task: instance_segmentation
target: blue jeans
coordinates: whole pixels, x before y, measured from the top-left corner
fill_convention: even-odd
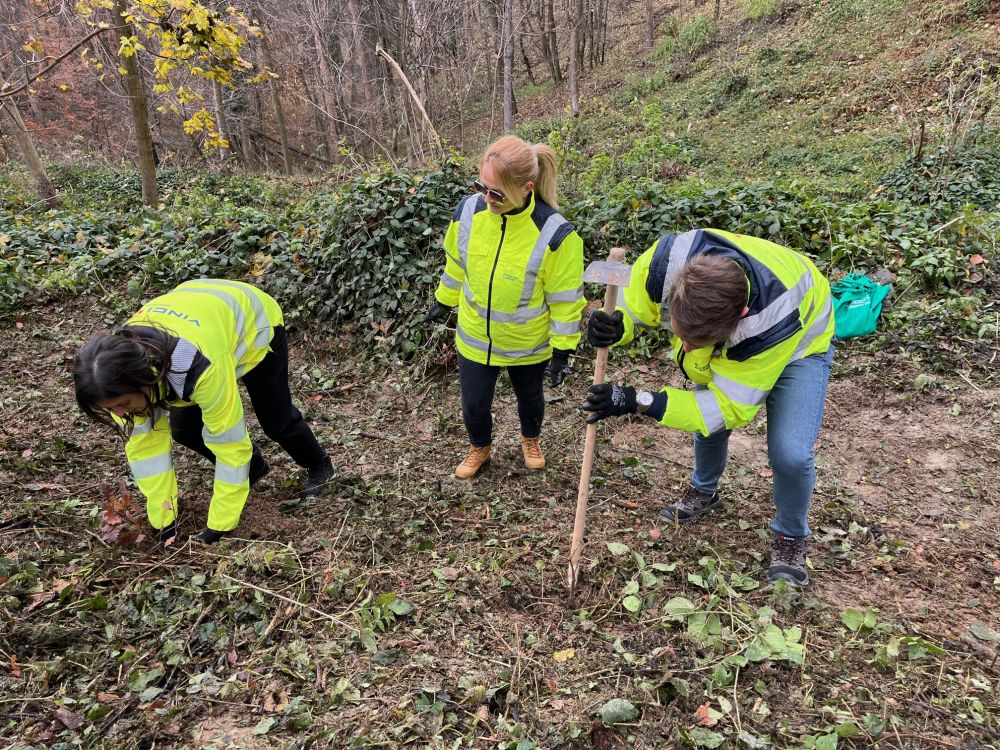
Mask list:
[[[773,474],[773,497],[776,513],[770,526],[773,531],[790,537],[801,538],[811,534],[807,521],[816,475],[813,450],[822,421],[833,352],[833,346],[825,353],[811,355],[788,364],[766,399],[768,455]],[[715,492],[727,461],[730,431],[721,431],[708,436],[694,435],[695,468],[691,476],[691,484],[697,490],[710,494]]]

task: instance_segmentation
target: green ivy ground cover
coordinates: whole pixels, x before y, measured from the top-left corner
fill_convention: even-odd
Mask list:
[[[452,160],[433,170],[374,172],[336,186],[296,194],[297,186],[254,178],[180,172],[164,174],[164,207],[156,212],[137,205],[135,175],[84,168],[59,168],[55,182],[68,197],[65,209],[40,212],[17,174],[3,174],[3,199],[0,203],[0,313],[12,316],[35,304],[85,292],[107,295],[113,313],[124,314],[143,299],[188,279],[204,276],[243,278],[263,287],[277,297],[292,321],[336,321],[354,326],[359,340],[395,357],[411,357],[420,343],[419,320],[437,282],[442,263],[440,241],[459,199],[468,192],[473,167]],[[896,292],[876,344],[891,343],[937,351],[941,339],[963,338],[963,357],[986,357],[996,344],[998,282],[993,269],[1000,218],[1000,150],[995,137],[984,137],[954,153],[938,152],[898,165],[864,198],[822,195],[796,184],[750,183],[711,185],[698,181],[666,183],[647,178],[625,180],[608,189],[567,179],[575,189],[563,198],[563,210],[583,235],[590,258],[601,257],[615,244],[630,247],[633,258],[664,232],[713,227],[764,237],[809,253],[833,280],[850,271],[871,272],[886,269],[895,276]]]

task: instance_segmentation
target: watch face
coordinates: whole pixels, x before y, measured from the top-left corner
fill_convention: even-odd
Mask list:
[[[641,391],[637,396],[637,404],[644,407],[648,407],[652,404],[653,400],[653,394],[649,392],[645,391]]]

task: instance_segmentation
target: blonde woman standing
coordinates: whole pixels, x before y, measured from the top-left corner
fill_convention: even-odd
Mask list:
[[[544,144],[531,145],[514,136],[505,136],[488,147],[481,160],[478,179],[473,182],[474,193],[459,203],[444,240],[446,265],[425,321],[429,324],[445,318],[452,308],[458,307],[456,338],[464,420],[470,443],[468,454],[455,470],[455,477],[466,479],[475,476],[490,458],[492,439],[492,403],[499,372],[506,368],[516,394],[524,462],[529,469],[543,470],[545,463],[539,440],[544,414],[543,380],[547,372],[551,386],[560,386],[569,371],[569,359],[580,339],[580,317],[585,304],[582,285],[583,247],[581,238],[557,210],[556,185],[557,167],[554,152]]]

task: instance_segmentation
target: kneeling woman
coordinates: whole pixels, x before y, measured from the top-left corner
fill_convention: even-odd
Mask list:
[[[262,430],[309,472],[304,496],[317,497],[334,474],[333,464],[292,402],[288,380],[288,353],[282,313],[277,303],[264,292],[241,282],[204,279],[187,282],[144,305],[125,325],[109,335],[94,335],[79,349],[73,369],[77,403],[88,416],[123,433],[130,469],[147,502],[147,515],[162,542],[173,537],[178,513],[178,489],[171,458],[171,437],[215,463],[214,487],[206,528],[193,538],[211,544],[237,527],[250,487],[270,470],[266,460],[248,436],[237,380],[243,380]]]

